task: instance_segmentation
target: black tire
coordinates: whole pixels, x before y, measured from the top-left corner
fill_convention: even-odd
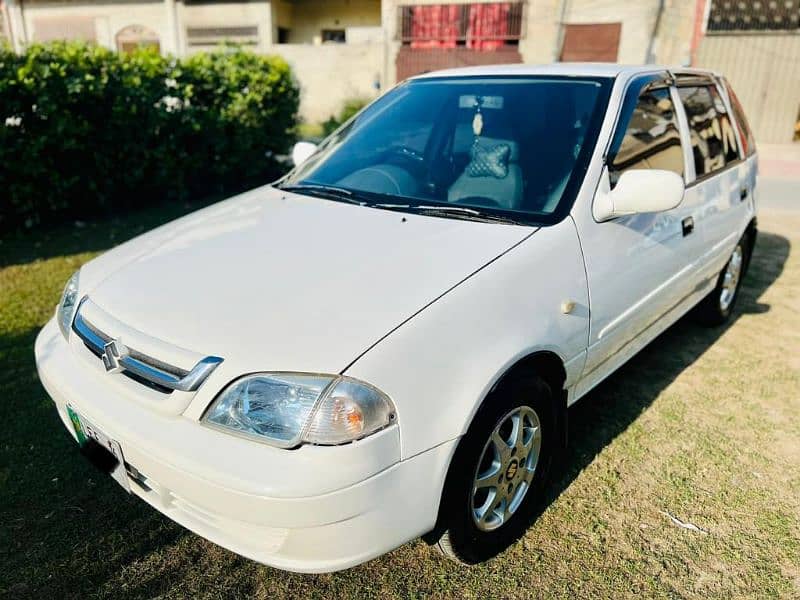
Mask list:
[[[446,479],[439,519],[439,537],[434,543],[444,555],[463,564],[476,564],[492,558],[519,539],[534,520],[538,502],[542,496],[560,439],[555,417],[552,391],[547,383],[537,376],[515,378],[501,386],[486,400],[457,448]],[[538,418],[541,428],[541,443],[533,476],[521,501],[515,511],[494,530],[488,531],[479,528],[473,516],[473,484],[490,437],[495,429],[509,413],[522,408],[522,414],[531,415],[524,406],[530,408]]]
[[[718,277],[714,288],[697,306],[695,314],[698,321],[704,325],[713,327],[722,325],[729,321],[738,299],[741,285],[750,257],[751,248],[747,232],[740,239]],[[729,268],[733,262],[737,260],[737,251],[739,254],[738,259],[739,263],[738,274],[730,297],[724,297]]]

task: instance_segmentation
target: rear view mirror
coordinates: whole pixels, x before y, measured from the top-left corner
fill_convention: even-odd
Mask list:
[[[311,155],[315,153],[317,149],[317,145],[310,142],[300,141],[295,144],[292,150],[292,159],[294,166],[298,166],[307,160]]]
[[[676,207],[682,202],[684,191],[684,182],[682,177],[672,171],[648,169],[624,171],[613,190],[599,190],[595,199],[593,207],[593,214],[597,222],[620,216],[665,211]]]

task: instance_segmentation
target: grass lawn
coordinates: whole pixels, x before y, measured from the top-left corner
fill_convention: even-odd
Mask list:
[[[77,452],[38,381],[33,360],[33,341],[38,330],[51,316],[67,276],[96,253],[179,213],[180,208],[136,214],[119,221],[54,232],[34,243],[24,238],[0,242],[0,413],[3,425],[0,463],[0,595],[11,598],[40,597],[283,597],[617,597],[639,595],[665,597],[800,597],[800,253],[800,214],[771,212],[760,215],[761,234],[733,325],[715,330],[702,329],[684,318],[570,411],[571,447],[540,518],[520,542],[494,561],[469,569],[454,565],[418,540],[363,566],[333,575],[306,576],[285,573],[245,560],[179,527],[92,469]],[[670,516],[701,528],[698,532],[677,526]]]

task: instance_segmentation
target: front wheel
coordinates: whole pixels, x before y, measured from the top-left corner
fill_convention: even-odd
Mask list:
[[[534,376],[514,380],[503,386],[486,401],[459,445],[448,473],[440,517],[445,529],[436,543],[439,550],[450,558],[466,564],[474,564],[492,558],[522,536],[533,519],[537,502],[545,486],[557,441],[557,436],[550,387],[541,379]]]
[[[739,240],[723,270],[718,277],[716,286],[706,298],[698,305],[697,314],[701,322],[706,325],[715,326],[723,324],[729,320],[738,297],[747,257],[749,247],[747,233]]]

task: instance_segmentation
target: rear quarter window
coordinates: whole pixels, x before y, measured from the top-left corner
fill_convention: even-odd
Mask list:
[[[747,157],[752,156],[756,151],[756,146],[754,136],[750,127],[741,103],[727,79],[722,79],[729,98],[731,107],[742,144],[743,155]]]

